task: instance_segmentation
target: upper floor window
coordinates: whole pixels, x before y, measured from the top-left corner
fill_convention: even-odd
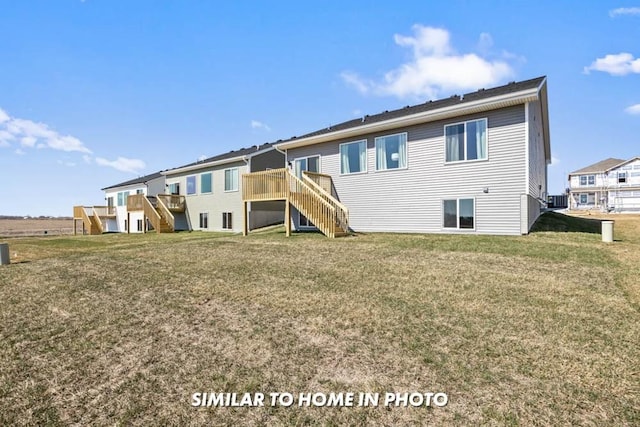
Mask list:
[[[580,184],[581,186],[585,186],[590,185],[590,186],[595,185],[595,175],[581,175],[580,178]]]
[[[476,160],[482,160],[487,159],[487,119],[482,119],[478,120],[470,121],[445,126],[445,154],[446,162],[450,162]]]
[[[366,159],[366,140],[362,140],[362,141],[340,144],[340,151],[341,173],[346,174],[364,172],[367,170]]]
[[[224,171],[225,178],[225,182],[224,191],[228,192],[231,191],[238,191],[238,168],[231,168]]]
[[[617,176],[618,180],[617,179],[618,183],[626,183],[627,181],[627,172],[618,172]]]
[[[380,137],[375,138],[376,162],[376,170],[402,169],[407,167],[407,133],[398,134]]]
[[[174,195],[179,195],[180,193],[180,188],[179,183],[172,183],[168,185],[169,190],[169,194]]]
[[[200,175],[201,180],[200,187],[200,192],[203,193],[211,193],[212,191],[212,173],[208,172],[210,173],[204,173]]]
[[[129,194],[130,194],[129,191],[124,191],[126,192],[118,192],[117,195],[117,205],[120,206],[126,206]]]
[[[196,193],[196,177],[197,176],[193,175],[191,176],[187,176],[186,181],[186,193],[187,195],[191,195]]]

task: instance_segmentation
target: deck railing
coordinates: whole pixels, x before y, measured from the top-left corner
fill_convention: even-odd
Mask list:
[[[131,212],[132,211],[144,211],[144,203],[146,199],[147,201],[145,194],[136,194],[134,195],[129,195],[127,198],[127,211]]]
[[[97,227],[97,228],[100,233],[104,233],[104,225],[97,211],[100,207],[98,207],[94,206],[91,213],[93,217],[94,223]]]
[[[94,214],[100,217],[107,217],[114,216],[116,215],[116,211],[114,206],[93,206],[93,210]]]
[[[184,212],[186,208],[185,196],[178,195],[164,194],[159,194],[156,196],[158,200],[161,200],[164,205],[164,207],[170,211],[175,212]]]
[[[242,175],[243,201],[275,200],[287,198],[287,178],[290,173],[287,168],[281,168],[246,174]]]
[[[74,220],[74,234],[75,232],[75,220],[82,220],[83,225],[85,230],[90,234],[98,234],[102,232],[98,225],[93,213],[93,207],[89,206],[88,207],[82,206],[74,206],[73,210]]]
[[[161,217],[157,210],[151,203],[147,197],[143,194],[137,196],[141,196],[143,210],[144,214],[150,221],[153,227],[157,233],[161,233]],[[135,196],[128,196],[130,198]]]
[[[175,230],[175,218],[169,207],[165,204],[165,200],[171,201],[171,199],[163,198],[165,197],[157,197],[157,207],[161,216],[165,218],[165,220],[170,226],[171,230]]]
[[[327,175],[304,171],[303,174],[303,179],[319,196],[333,207],[335,211],[335,223],[343,232],[347,233],[349,230],[349,212],[347,207],[341,203],[331,195],[331,190],[333,186],[331,177]]]
[[[293,206],[301,212],[322,232],[329,237],[335,237],[336,219],[336,208],[322,197],[309,185],[292,174],[288,172],[289,190],[289,200]]]

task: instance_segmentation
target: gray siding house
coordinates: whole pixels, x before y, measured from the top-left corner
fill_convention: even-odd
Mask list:
[[[274,147],[284,152],[291,173],[301,179],[305,170],[330,177],[331,194],[348,209],[348,225],[355,232],[405,232],[498,234],[513,235],[526,234],[540,214],[547,198],[547,167],[551,160],[546,76],[417,105],[349,121],[305,135],[276,143]],[[290,212],[294,228],[298,230],[313,228],[313,223],[293,207]]]

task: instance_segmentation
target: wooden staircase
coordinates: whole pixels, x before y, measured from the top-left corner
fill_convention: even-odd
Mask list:
[[[115,212],[113,206],[74,206],[73,214],[74,224],[74,235],[77,234],[76,225],[77,220],[82,220],[82,228],[83,234],[97,235],[105,232],[105,226],[102,221],[101,217],[115,217]]]
[[[290,232],[290,206],[294,207],[314,224],[322,233],[331,238],[349,235],[348,214],[348,209],[333,196],[331,190],[332,186],[331,177],[327,175],[307,172],[303,172],[302,179],[297,178],[289,169],[284,168],[246,174],[243,175],[243,199],[245,203],[245,235],[248,230],[246,226],[246,203],[250,201],[285,200],[286,204],[285,223],[288,236]]]
[[[127,208],[128,212],[143,210],[145,220],[145,224],[147,219],[153,230],[154,230],[158,233],[167,233],[174,232],[174,223],[173,216],[167,207],[162,202],[159,197],[150,196],[148,197],[143,194],[138,194],[134,195],[129,195],[127,201]]]

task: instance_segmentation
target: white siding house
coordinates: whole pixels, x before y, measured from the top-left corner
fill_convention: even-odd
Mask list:
[[[540,214],[547,197],[547,168],[551,158],[548,117],[546,77],[534,79],[418,105],[350,121],[276,144],[277,149],[285,151],[291,170],[299,177],[304,170],[330,175],[336,196],[349,210],[349,225],[354,231],[375,232],[473,233],[484,234],[526,234]],[[299,230],[314,226],[305,217],[293,209],[292,218],[295,228]]]
[[[112,207],[116,216],[105,217],[102,221],[105,226],[104,232],[123,232],[136,233],[145,231],[144,216],[142,211],[127,212],[127,200],[129,195],[142,194],[146,196],[158,194],[158,189],[164,189],[165,185],[165,177],[159,172],[144,176],[111,186],[102,189],[105,193],[105,204],[110,211]]]
[[[569,209],[582,210],[597,209],[601,211],[626,212],[635,212],[640,211],[640,156],[628,160],[609,158],[573,172],[569,174]]]

